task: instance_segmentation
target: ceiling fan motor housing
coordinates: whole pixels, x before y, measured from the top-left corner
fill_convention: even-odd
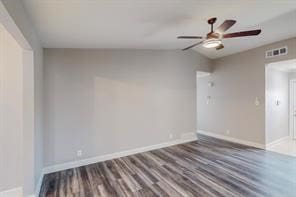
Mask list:
[[[213,39],[211,38],[221,39],[221,37],[219,33],[211,32],[210,31],[207,35],[207,39]]]

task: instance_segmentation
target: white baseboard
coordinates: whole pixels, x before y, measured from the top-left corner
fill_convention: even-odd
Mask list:
[[[186,142],[188,139],[190,141],[197,140],[197,136],[195,132],[186,132],[188,133],[183,133],[181,136],[181,142],[182,140]]]
[[[37,183],[35,191],[35,194],[30,196],[33,197],[36,196],[34,197],[39,197],[39,195],[41,188],[44,175],[43,171],[42,171]]]
[[[267,150],[268,149],[273,147],[274,146],[289,140],[290,138],[290,136],[286,136],[284,137],[274,141],[267,144],[266,145]]]
[[[0,192],[0,197],[21,197],[23,196],[22,191],[22,187],[17,187],[19,188],[15,188],[8,190]]]
[[[240,144],[254,147],[262,149],[265,149],[265,145],[263,144],[261,144],[249,141],[239,139],[227,136],[221,135],[222,134],[217,134],[212,132],[200,130],[198,130],[197,133],[200,134],[215,138],[227,141],[236,143]]]
[[[46,174],[59,171],[68,169],[87,165],[95,163],[113,159],[131,155],[135,154],[149,151],[166,147],[184,143],[193,141],[197,140],[197,135],[193,132],[189,132],[191,133],[186,133],[182,134],[181,139],[178,139],[154,145],[143,147],[138,148],[124,151],[105,155],[89,158],[82,160],[74,161],[56,165],[45,167],[43,170],[43,174]]]

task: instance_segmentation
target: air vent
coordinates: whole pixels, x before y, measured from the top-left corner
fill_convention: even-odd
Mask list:
[[[279,48],[266,51],[266,58],[270,58],[279,56],[283,55],[287,55],[288,53],[288,47],[286,46]]]

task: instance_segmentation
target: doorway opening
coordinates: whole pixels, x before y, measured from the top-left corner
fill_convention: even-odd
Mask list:
[[[266,76],[266,86],[265,84],[266,92],[266,106],[265,110],[266,118],[266,130],[265,134],[266,146],[267,150],[275,151],[276,152],[293,156],[296,156],[296,58],[291,60],[283,61],[271,63],[267,65],[265,70]]]
[[[34,145],[34,69],[33,52],[29,45],[15,25],[9,19],[2,20],[5,14],[0,16],[0,43],[0,159],[1,163],[0,168],[0,172],[1,176],[10,178],[0,181],[0,195],[8,195],[21,196],[33,193],[34,187],[34,163],[33,147]]]
[[[211,99],[212,91],[211,89],[214,84],[211,80],[210,82],[211,77],[211,73],[209,72],[205,72],[197,71],[196,74],[196,111],[197,115],[196,118],[196,122],[197,134],[205,134],[203,131],[205,127],[206,126],[202,124],[205,122],[204,117],[204,116],[200,114],[204,114],[207,110],[208,112],[207,106],[211,103]],[[206,95],[208,96],[203,96]]]
[[[289,110],[289,114],[290,122],[289,120],[290,131],[290,135],[294,141],[295,139],[296,141],[296,70],[295,72],[291,73],[289,77],[289,98],[290,100],[289,105],[290,103]],[[296,62],[295,60],[295,64],[296,66]]]

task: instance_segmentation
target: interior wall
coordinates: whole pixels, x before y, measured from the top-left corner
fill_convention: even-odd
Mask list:
[[[23,126],[23,114],[22,85],[23,87],[22,78],[22,50],[18,44],[10,34],[6,30],[0,23],[0,176],[0,192],[10,189],[22,186],[22,178],[23,174],[22,167],[22,148]]]
[[[197,117],[198,129],[218,134],[265,145],[265,65],[269,63],[296,58],[296,38],[293,38],[247,51],[218,59],[214,61],[213,72],[210,76],[202,78],[198,81],[197,105],[198,107],[197,114],[203,114]],[[282,47],[283,46],[288,46],[288,55],[265,59],[265,51],[270,49]],[[210,104],[206,104],[206,98],[211,95],[211,100]],[[257,96],[260,106],[255,106]],[[208,86],[209,81],[214,83],[213,87]],[[228,129],[229,134],[226,133]]]
[[[46,166],[108,154],[161,143],[180,138],[183,133],[196,132],[196,70],[210,72],[210,60],[193,51],[183,52],[178,51],[146,50],[108,50],[74,49],[45,49],[44,55],[45,91],[45,109],[44,162]],[[77,150],[82,150],[82,157],[77,157]],[[169,139],[171,133],[173,138]]]
[[[295,71],[293,72],[289,72],[289,80],[292,79],[296,79],[296,72]]]
[[[267,144],[288,136],[289,136],[289,76],[288,72],[283,72],[269,66],[267,66],[266,71],[266,142]],[[279,101],[279,103],[276,102]]]
[[[24,68],[24,81],[23,88],[24,86],[23,98],[25,115],[23,120],[24,124],[23,141],[23,146],[22,150],[23,154],[23,192],[25,196],[34,194],[36,189],[38,189],[37,184],[40,179],[43,167],[43,122],[42,124],[43,116],[42,102],[43,100],[43,52],[39,39],[31,22],[30,17],[27,13],[22,1],[20,0],[0,0],[0,7],[1,13],[0,18],[7,29],[22,48],[24,57],[23,62],[32,62],[31,56],[33,55],[33,64],[27,63]]]

